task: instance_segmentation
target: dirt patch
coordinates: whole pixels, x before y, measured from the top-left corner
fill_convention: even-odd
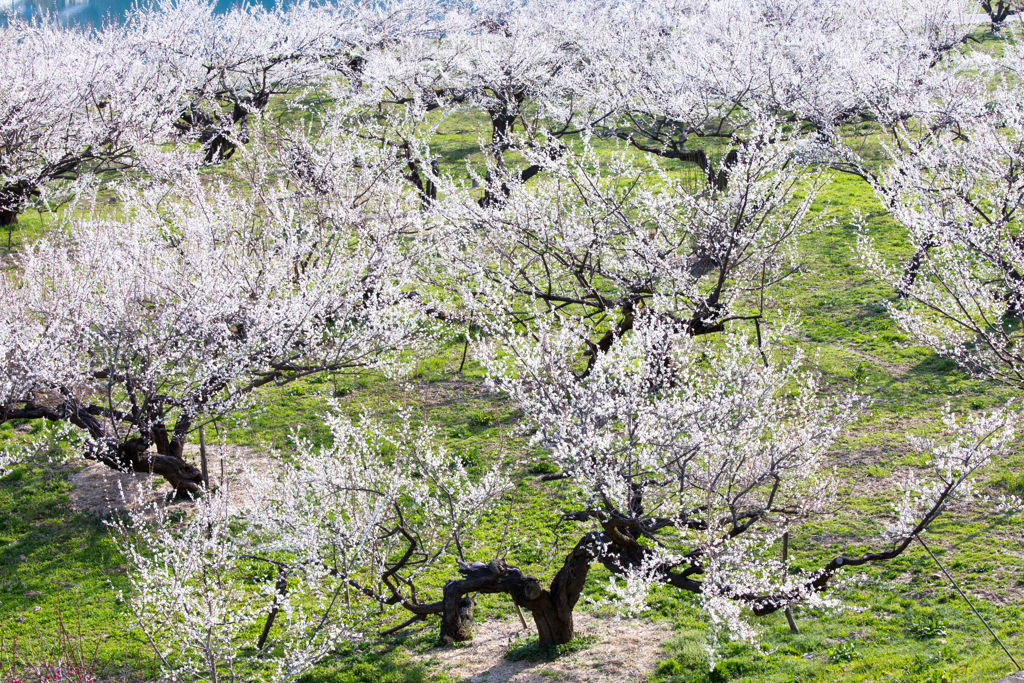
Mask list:
[[[469,683],[536,683],[558,681],[581,683],[614,683],[644,680],[651,672],[662,653],[661,643],[672,634],[669,624],[642,620],[601,618],[579,613],[574,616],[577,633],[595,637],[597,641],[589,648],[548,662],[508,661],[503,657],[510,644],[518,637],[528,635],[532,630],[524,632],[519,621],[487,621],[476,624],[474,640],[463,647],[432,649],[420,657],[436,663],[449,674]]]
[[[172,498],[173,488],[162,478],[143,474],[121,473],[95,462],[88,462],[81,470],[71,475],[70,482],[74,487],[70,494],[71,508],[78,512],[89,512],[101,515],[114,511],[132,511],[151,508],[155,504],[169,506],[190,505],[190,501]],[[211,486],[216,487],[225,479],[237,486],[234,491],[244,491],[252,476],[273,476],[280,471],[281,463],[265,452],[238,446],[208,446],[208,466]],[[185,446],[185,458],[199,467],[199,446],[190,444]],[[239,496],[239,505],[243,504],[244,496]]]
[[[413,385],[415,391],[422,399],[424,407],[443,407],[463,404],[470,399],[496,401],[501,401],[500,397],[479,380],[451,379],[431,382],[420,382]]]

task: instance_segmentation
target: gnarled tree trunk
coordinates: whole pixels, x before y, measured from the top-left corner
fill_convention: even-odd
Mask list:
[[[538,631],[538,639],[541,644],[564,644],[569,642],[575,637],[572,606],[549,591],[544,591],[537,599],[530,602],[529,607]]]
[[[574,636],[573,610],[581,594],[590,565],[599,556],[599,548],[607,546],[609,538],[601,532],[590,532],[581,539],[570,553],[548,589],[543,589],[539,580],[499,560],[488,563],[459,563],[459,571],[466,578],[450,581],[445,585],[440,637],[447,644],[472,639],[472,599],[466,596],[472,593],[507,593],[518,606],[531,611],[537,629],[540,643],[553,645],[569,643]]]
[[[27,202],[34,196],[38,196],[38,189],[26,181],[21,181],[0,187],[0,226],[10,229],[18,223],[18,217],[24,209]]]
[[[1014,11],[1013,5],[1007,0],[982,0],[980,4],[989,16],[990,20],[991,29],[993,33],[999,33],[1005,22]]]
[[[146,452],[132,462],[133,470],[137,472],[151,473],[163,477],[174,488],[177,495],[195,495],[201,493],[203,489],[202,471],[187,462],[182,457],[155,455]]]
[[[166,479],[175,490],[177,495],[197,495],[203,490],[202,471],[184,460],[184,433],[176,433],[170,438],[163,424],[157,424],[150,429],[149,439],[136,439],[144,449],[127,454],[127,462],[133,471],[156,474]],[[148,450],[151,443],[156,446],[156,456]],[[188,424],[183,424],[184,429],[175,431],[185,432],[188,428]]]
[[[143,435],[125,439],[110,434],[105,419],[107,415],[101,407],[80,404],[73,400],[63,400],[56,402],[29,400],[20,408],[8,407],[0,412],[0,422],[12,419],[44,419],[60,422],[68,422],[88,433],[91,438],[83,455],[86,459],[93,460],[119,471],[154,474],[165,478],[179,495],[195,495],[203,492],[203,480],[201,471],[183,459],[184,431],[168,440],[165,431],[158,427]],[[154,454],[149,449],[155,441],[158,453]]]

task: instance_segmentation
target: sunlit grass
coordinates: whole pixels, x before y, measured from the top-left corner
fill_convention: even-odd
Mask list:
[[[863,229],[893,263],[908,258],[910,246],[862,180],[835,172],[814,207],[826,226],[800,240],[802,269],[771,294],[778,318],[765,320],[772,327],[788,312],[797,324],[786,344],[806,350],[808,367],[822,374],[830,391],[856,390],[872,399],[861,417],[830,453],[840,479],[845,482],[844,507],[792,537],[794,569],[810,572],[842,550],[873,547],[892,500],[892,478],[925,464],[906,447],[907,434],[928,434],[945,403],[965,412],[1002,405],[1009,392],[969,376],[927,350],[910,344],[889,317],[884,304],[895,297],[858,266],[855,238]],[[836,612],[795,609],[800,634],[791,634],[781,613],[760,620],[764,638],[760,649],[740,644],[726,645],[713,671],[707,667],[708,627],[693,596],[659,588],[652,601],[651,616],[671,622],[675,630],[654,681],[895,681],[929,683],[992,680],[1009,672],[1009,662],[922,549],[916,548],[897,560],[853,573],[834,592],[848,607]],[[419,360],[410,379],[398,382],[371,376],[318,376],[268,390],[249,412],[219,424],[217,435],[228,443],[289,456],[295,431],[315,439],[327,436],[317,417],[334,401],[351,415],[395,416],[401,408],[432,424],[472,473],[497,457],[508,461],[517,470],[514,495],[486,518],[478,545],[467,550],[473,559],[489,559],[502,548],[509,563],[548,580],[585,525],[557,524],[565,483],[537,481],[553,467],[519,428],[521,417],[502,397],[483,391],[481,367],[471,361],[458,373],[464,343],[454,339],[433,355]],[[70,466],[38,463],[15,470],[0,480],[0,630],[44,651],[53,638],[58,617],[81,625],[82,639],[111,670],[128,662],[143,678],[156,671],[147,647],[132,627],[118,592],[127,589],[124,559],[117,555],[101,518],[71,510],[68,499]],[[929,531],[928,540],[1013,652],[1024,653],[1024,623],[1018,598],[1024,594],[1023,523],[1017,514],[986,517],[969,507],[952,511]],[[434,642],[436,622],[429,622],[398,639],[340,651],[306,678],[307,683],[425,681],[438,674],[409,655]],[[482,175],[485,163],[477,140],[487,134],[484,118],[459,112],[445,119],[434,145],[445,172],[468,177],[466,163]],[[986,474],[987,493],[1023,494],[1021,451]],[[15,252],[55,227],[59,215],[29,211],[11,234],[11,250]],[[477,618],[512,618],[511,604],[503,596],[480,596]],[[435,594],[457,571],[452,557],[427,576],[423,585]],[[598,566],[589,575],[585,595],[604,597],[608,573]],[[0,447],[25,441],[27,425],[0,425]],[[617,142],[593,139],[599,159],[624,150]],[[870,127],[861,129],[864,155],[878,153]],[[234,160],[205,171],[212,178],[231,177]],[[304,114],[295,110],[286,115],[297,122]],[[669,172],[683,172],[662,160]]]

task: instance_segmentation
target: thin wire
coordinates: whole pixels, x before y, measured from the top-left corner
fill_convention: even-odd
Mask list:
[[[919,535],[915,534],[915,537],[933,560],[939,567],[948,579],[956,589],[959,594],[968,604],[974,613],[985,626],[986,628],[1016,667],[1017,671],[1021,670],[1020,666],[1001,640],[978,611],[970,600],[951,576]]]

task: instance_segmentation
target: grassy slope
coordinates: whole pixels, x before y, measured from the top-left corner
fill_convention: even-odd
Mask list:
[[[816,205],[832,222],[803,241],[804,271],[774,293],[781,308],[797,313],[798,328],[793,343],[808,351],[809,362],[837,389],[858,385],[874,402],[832,455],[841,478],[849,483],[845,507],[791,540],[796,565],[810,569],[852,544],[869,544],[884,519],[895,476],[922,464],[905,446],[905,434],[928,432],[946,401],[959,409],[979,409],[1005,402],[1006,391],[969,378],[925,349],[907,345],[880,303],[892,296],[855,263],[856,211],[882,250],[897,261],[908,254],[904,236],[886,218],[864,182],[837,175]],[[796,609],[801,634],[791,635],[781,614],[765,618],[762,654],[742,645],[729,645],[714,673],[704,663],[705,628],[693,597],[663,590],[653,599],[651,617],[671,620],[676,632],[654,677],[656,681],[991,681],[1010,670],[1004,655],[919,547],[896,561],[856,573],[836,593],[850,609],[832,614]],[[143,676],[155,670],[144,643],[130,628],[117,592],[125,588],[123,561],[114,551],[101,518],[71,511],[68,501],[70,467],[40,464],[0,480],[0,632],[16,637],[42,654],[52,644],[60,613],[103,666],[129,665]],[[551,576],[563,551],[584,528],[565,525],[553,534],[558,487],[540,487],[528,470],[543,467],[543,454],[530,451],[510,433],[519,416],[506,403],[479,390],[480,372],[471,363],[461,378],[456,373],[462,348],[457,343],[421,363],[411,389],[377,379],[317,378],[267,392],[262,410],[227,430],[230,442],[287,449],[289,428],[316,429],[316,416],[333,395],[349,410],[387,414],[405,404],[436,425],[470,467],[494,457],[516,458],[521,474],[511,513],[519,530],[507,560],[541,576]],[[930,530],[929,542],[1014,652],[1024,653],[1021,612],[1016,600],[1024,590],[1024,523],[1016,516],[985,517],[969,509],[948,515]],[[340,653],[308,678],[326,682],[427,680],[434,676],[429,667],[411,660],[410,654],[432,645],[433,624],[394,640]],[[450,169],[464,168],[465,160],[479,163],[475,119],[451,118],[436,148]],[[1020,453],[987,475],[992,492],[1023,491]],[[508,509],[493,514],[475,557],[486,558],[503,540]],[[484,595],[478,615],[511,617],[509,601]],[[0,445],[25,438],[24,427],[0,426]],[[600,595],[607,574],[596,568],[589,577],[588,594]],[[436,586],[454,574],[454,561],[433,575]],[[41,232],[31,218],[15,242]]]

